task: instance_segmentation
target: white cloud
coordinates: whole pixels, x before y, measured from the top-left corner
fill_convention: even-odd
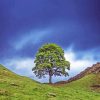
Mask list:
[[[14,59],[6,60],[5,66],[7,66],[16,73],[20,74],[21,75],[29,76],[33,74],[32,71],[33,66],[34,68],[34,59],[30,58],[26,58],[24,59]]]
[[[69,61],[71,65],[70,64],[70,69],[69,73],[71,76],[75,75],[80,72],[84,70],[85,68],[90,67],[97,62],[94,58],[93,60],[93,54],[86,54],[88,53],[84,54],[83,55],[81,59],[77,59],[76,56],[78,55],[74,54],[76,53],[71,50],[69,50],[65,52],[65,56],[66,60],[68,60]]]
[[[45,36],[47,35],[45,34],[52,32],[48,29],[41,30],[37,29],[39,30],[34,30],[27,33],[26,33],[18,38],[17,37],[17,41],[16,39],[15,42],[10,43],[16,48],[14,49],[19,50],[23,48],[23,45],[24,47],[27,43],[31,43],[35,44],[41,42],[41,39]]]

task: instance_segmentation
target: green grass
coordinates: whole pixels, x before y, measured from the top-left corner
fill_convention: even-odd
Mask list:
[[[0,100],[100,100],[100,92],[99,90],[93,91],[90,86],[94,84],[100,84],[100,75],[98,75],[92,74],[71,83],[59,86],[51,86],[47,84],[42,84],[32,80],[26,77],[20,76],[10,71],[1,65],[0,66]]]

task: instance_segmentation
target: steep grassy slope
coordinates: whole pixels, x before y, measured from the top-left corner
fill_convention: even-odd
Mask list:
[[[94,85],[92,84],[97,84],[97,81],[99,84],[99,81],[97,77],[98,75],[92,74],[87,76],[83,78],[68,84],[63,85],[59,86],[61,85],[54,86],[56,85],[51,85],[41,84],[30,79],[29,78],[20,76],[13,73],[1,65],[0,66],[0,100],[100,100],[100,92],[96,92],[91,90],[90,86]]]

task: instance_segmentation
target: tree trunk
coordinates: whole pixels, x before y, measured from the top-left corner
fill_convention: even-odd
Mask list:
[[[49,83],[52,84],[52,77],[49,73]]]
[[[49,74],[49,83],[52,84],[52,71],[50,69]]]

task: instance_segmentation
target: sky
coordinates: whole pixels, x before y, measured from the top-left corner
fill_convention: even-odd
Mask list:
[[[0,63],[4,65],[9,69],[20,75],[31,77],[36,80],[42,82],[47,82],[48,78],[42,79],[40,79],[36,78],[32,72],[32,67],[35,67],[34,63],[35,55],[36,54],[38,49],[45,43],[55,43],[59,45],[64,49],[65,53],[65,58],[71,62],[71,70],[69,71],[70,77],[73,76],[83,70],[87,67],[89,67],[93,64],[100,61],[100,0],[0,0]],[[69,77],[54,77],[53,80],[54,82],[62,80],[65,80]]]

